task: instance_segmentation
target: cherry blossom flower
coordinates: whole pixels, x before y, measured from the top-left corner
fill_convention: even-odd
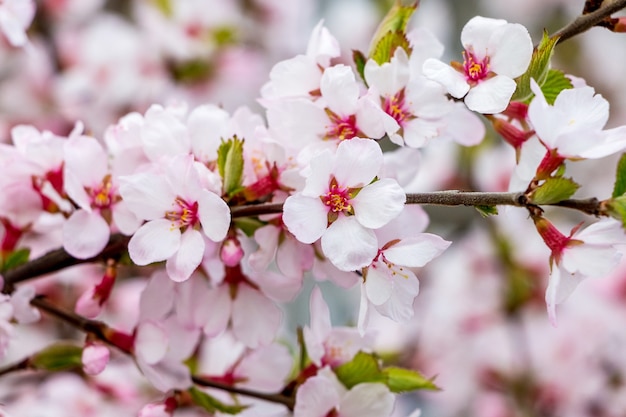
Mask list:
[[[534,220],[537,230],[551,251],[551,274],[545,297],[549,316],[551,323],[556,327],[556,305],[562,303],[574,290],[579,283],[586,278],[605,276],[617,265],[622,255],[622,249],[620,245],[626,244],[626,237],[620,223],[612,218],[599,221],[579,231],[580,225],[574,228],[568,237],[564,235],[544,217],[535,217]]]
[[[34,0],[5,0],[0,3],[0,29],[12,45],[16,47],[22,47],[26,45],[28,41],[26,34],[26,30],[31,23],[35,14],[36,6]]]
[[[284,205],[283,221],[291,233],[302,243],[312,243],[321,238],[323,252],[336,267],[342,270],[355,270],[369,264],[376,254],[379,246],[373,230],[382,227],[401,212],[406,198],[404,192],[395,180],[389,179],[376,180],[383,163],[383,155],[377,143],[371,140],[357,138],[340,143],[334,156],[330,151],[322,152],[311,161],[311,172],[307,179],[303,190],[287,198]]]
[[[453,62],[451,66],[433,58],[424,61],[423,72],[426,77],[442,84],[454,98],[463,98],[469,109],[483,114],[498,113],[505,110],[516,88],[515,78],[523,74],[529,65],[533,48],[532,41],[526,28],[519,24],[509,23],[503,20],[477,16],[468,21],[461,33],[461,41],[464,48],[463,63]]]
[[[318,371],[317,375],[307,379],[299,388],[296,395],[296,404],[294,410],[294,417],[319,417],[333,415],[340,417],[388,417],[392,412],[395,401],[394,396],[385,385],[377,383],[364,383],[358,384],[349,390],[345,388],[330,369],[326,367]]]
[[[224,201],[218,196],[202,187],[199,175],[195,168],[192,155],[181,155],[171,159],[167,165],[163,174],[141,173],[121,178],[120,194],[137,217],[148,220],[132,237],[129,243],[129,255],[136,264],[145,265],[155,262],[166,260],[166,268],[170,278],[176,281],[185,281],[201,263],[205,246],[203,235],[216,242],[225,238],[230,224],[230,210]],[[196,228],[202,228],[201,234]]]

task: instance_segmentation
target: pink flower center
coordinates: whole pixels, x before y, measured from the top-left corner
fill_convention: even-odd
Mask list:
[[[322,202],[328,207],[330,211],[337,214],[342,212],[346,213],[352,211],[352,207],[350,203],[351,196],[348,188],[341,188],[337,185],[336,180],[332,179],[329,190],[324,196],[321,196]]]
[[[464,58],[463,67],[467,81],[471,83],[471,82],[476,83],[488,77],[489,71],[489,57],[487,56],[481,60],[477,59],[473,52],[465,51],[463,53]]]
[[[327,128],[327,132],[324,139],[330,139],[347,140],[359,136],[359,130],[356,124],[356,119],[355,115],[345,116],[339,116],[327,108],[326,111],[331,123]]]
[[[92,189],[88,188],[86,189],[91,199],[91,203],[92,207],[102,209],[108,209],[115,203],[119,200],[119,196],[116,194],[111,181],[111,175],[106,175],[99,186]]]
[[[395,119],[398,124],[403,127],[405,121],[409,120],[414,117],[410,111],[407,107],[405,100],[405,93],[404,88],[394,95],[394,96],[386,98],[383,104],[383,110],[388,114]]]
[[[198,212],[198,202],[189,203],[180,197],[177,197],[174,202],[175,207],[173,210],[165,212],[165,218],[173,222],[172,227],[176,227],[181,228],[189,226],[193,226],[199,221]]]

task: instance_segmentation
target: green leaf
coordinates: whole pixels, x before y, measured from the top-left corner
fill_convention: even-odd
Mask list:
[[[476,209],[483,217],[487,217],[498,214],[498,210],[496,206],[481,205],[479,206],[475,206]]]
[[[562,71],[553,69],[549,69],[545,82],[541,87],[541,89],[545,97],[547,102],[552,106],[560,92],[564,90],[573,88],[570,78],[569,80]]]
[[[247,237],[252,237],[257,229],[267,224],[255,218],[251,217],[244,217],[238,218],[233,220],[234,225],[239,229],[245,233]]]
[[[66,370],[83,366],[81,361],[82,353],[82,348],[73,344],[66,342],[59,342],[59,343],[49,346],[31,356],[30,363],[33,368],[40,370],[45,370],[54,372]]]
[[[541,205],[548,204],[554,204],[569,198],[574,194],[579,187],[580,186],[571,179],[562,177],[556,178],[552,177],[547,179],[543,184],[533,191],[530,197],[530,201],[535,204]]]
[[[171,6],[170,0],[153,0],[153,2],[157,8],[159,10],[167,17],[171,17],[173,16],[173,12],[172,5]]]
[[[243,146],[244,140],[238,138],[235,136],[227,141],[223,141],[218,149],[218,170],[222,179],[223,185],[223,193],[227,196],[232,196],[241,189],[243,177],[244,160],[243,155]]]
[[[612,195],[613,198],[621,196],[626,193],[626,153],[623,153],[618,163],[616,173],[616,178]]]
[[[358,50],[352,50],[352,55],[353,61],[355,64],[357,72],[362,80],[365,82],[364,71],[364,69],[367,59],[364,54],[360,51]]]
[[[533,77],[540,86],[544,84],[548,75],[551,55],[558,39],[558,37],[551,38],[545,30],[542,39],[538,47],[534,49],[529,66],[526,72],[517,79],[517,88],[510,101],[525,101],[531,98],[532,94],[530,87],[530,81]]]
[[[437,390],[441,389],[433,383],[433,378],[429,379],[425,377],[416,371],[397,367],[388,367],[383,370],[383,373],[387,375],[387,385],[392,392],[396,393],[400,393],[418,390]]]
[[[398,47],[403,48],[410,56],[411,50],[409,42],[405,35],[402,31],[397,31],[395,32],[388,32],[381,38],[372,51],[370,57],[372,59],[380,65],[390,61]]]
[[[413,1],[413,4],[404,6],[398,2],[395,3],[381,22],[377,28],[370,45],[370,57],[374,48],[385,35],[389,32],[405,32],[407,25],[412,15],[417,8],[419,1]]]
[[[610,199],[606,203],[607,210],[610,215],[621,222],[624,229],[626,229],[626,194],[618,197]]]
[[[377,359],[371,354],[359,351],[351,361],[343,364],[336,368],[334,371],[340,381],[349,389],[360,383],[371,382],[387,383],[387,377],[380,369]]]
[[[177,82],[191,84],[210,78],[213,74],[215,70],[214,66],[211,62],[199,59],[190,60],[182,62],[170,63],[168,67],[171,72],[173,77]]]
[[[29,259],[30,253],[30,248],[23,248],[14,251],[8,254],[4,259],[0,258],[1,264],[0,272],[5,272],[16,267],[26,263]]]
[[[233,415],[241,413],[250,406],[244,405],[229,405],[222,402],[206,393],[192,386],[188,391],[191,396],[194,403],[204,409],[209,413],[213,414],[217,412],[220,412]]]

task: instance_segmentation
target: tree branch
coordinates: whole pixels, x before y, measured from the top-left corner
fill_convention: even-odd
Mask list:
[[[626,0],[605,0],[602,6],[592,12],[579,16],[573,21],[550,36],[551,37],[559,37],[557,44],[562,42],[588,30],[597,25],[616,12],[625,8],[626,8]]]

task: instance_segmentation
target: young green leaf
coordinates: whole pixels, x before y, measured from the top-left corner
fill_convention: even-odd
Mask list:
[[[387,367],[382,371],[388,376],[387,385],[392,392],[396,393],[400,393],[423,389],[428,390],[438,390],[441,389],[433,383],[433,378],[429,379],[420,374],[419,372],[407,369],[395,367]]]
[[[30,364],[34,369],[50,371],[52,372],[68,370],[69,369],[82,367],[82,363],[81,359],[82,355],[82,348],[73,344],[66,342],[59,342],[59,343],[51,345],[32,355],[30,359]]]
[[[369,56],[372,57],[374,51],[377,47],[379,43],[389,32],[393,33],[397,32],[404,33],[407,25],[412,15],[417,8],[419,1],[413,1],[412,4],[406,6],[401,4],[400,2],[396,2],[378,26],[370,44]]]
[[[386,383],[387,377],[381,370],[377,360],[373,355],[363,352],[358,352],[352,360],[337,367],[334,371],[340,381],[349,389],[360,383],[371,382],[377,382]]]
[[[622,227],[626,230],[626,195],[621,195],[623,196],[615,197],[607,201],[606,205],[608,213],[614,218],[618,220],[622,223]]]
[[[626,152],[620,158],[617,167],[616,174],[616,178],[612,195],[613,199],[614,198],[624,195],[626,192]]]
[[[0,256],[0,272],[5,272],[16,267],[28,262],[30,254],[30,248],[22,248],[9,253],[3,260]]]
[[[485,218],[493,215],[497,215],[498,214],[498,210],[496,206],[488,206],[483,205],[479,206],[475,206],[475,209]]]
[[[212,415],[218,412],[233,415],[240,413],[249,407],[245,405],[229,405],[222,402],[206,393],[192,386],[188,391],[194,403],[204,409]]]
[[[374,47],[370,56],[374,61],[380,65],[390,61],[395,52],[396,48],[401,47],[410,55],[411,49],[409,42],[403,31],[396,31],[394,32],[387,32]]]
[[[352,53],[353,62],[354,62],[357,72],[362,80],[365,82],[364,71],[364,69],[367,59],[363,53],[361,51],[357,50],[353,50]]]
[[[569,198],[574,194],[579,187],[580,186],[571,179],[562,177],[556,178],[551,177],[547,179],[543,184],[533,191],[533,192],[530,196],[530,201],[535,204],[539,205],[548,204],[554,204]]]
[[[230,197],[241,189],[243,177],[244,160],[243,155],[243,148],[244,140],[238,138],[235,136],[227,141],[223,141],[218,149],[218,156],[217,160],[218,168],[223,184],[223,194]]]
[[[525,101],[531,98],[532,94],[530,87],[530,83],[531,77],[535,79],[537,83],[541,86],[545,83],[548,74],[550,63],[550,59],[554,48],[559,37],[551,38],[545,31],[543,37],[538,47],[534,49],[530,64],[526,72],[517,79],[517,88],[510,101]]]
[[[569,80],[562,71],[553,69],[549,69],[545,82],[541,87],[541,89],[545,97],[547,102],[551,105],[553,105],[559,93],[565,89],[569,89],[573,88],[570,78]]]

